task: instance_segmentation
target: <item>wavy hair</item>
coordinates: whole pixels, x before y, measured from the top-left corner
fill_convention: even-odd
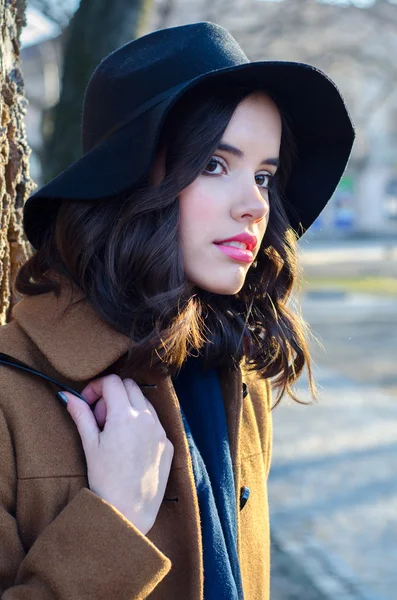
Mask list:
[[[296,250],[297,235],[291,228],[286,214],[284,193],[293,162],[296,158],[293,135],[286,116],[282,114],[282,135],[279,167],[269,192],[270,210],[268,226],[255,261],[248,270],[243,288],[235,295],[220,295],[198,288],[192,289],[185,276],[178,233],[179,211],[178,194],[200,175],[213,155],[237,105],[254,89],[241,86],[219,86],[212,84],[189,90],[171,109],[162,128],[157,151],[165,153],[165,175],[160,183],[151,183],[151,170],[133,187],[114,197],[87,201],[63,200],[53,224],[46,232],[44,243],[19,269],[14,285],[18,294],[33,295],[50,292],[60,293],[60,283],[50,273],[59,273],[82,290],[101,318],[132,340],[121,373],[133,372],[135,376],[149,367],[175,376],[189,354],[202,354],[205,368],[235,368],[245,356],[247,369],[257,371],[260,377],[272,379],[273,386],[279,389],[276,405],[285,392],[300,403],[291,388],[306,364],[312,396],[316,394],[311,369],[310,355],[306,339],[308,327],[300,315],[288,306],[288,300],[300,274]]]

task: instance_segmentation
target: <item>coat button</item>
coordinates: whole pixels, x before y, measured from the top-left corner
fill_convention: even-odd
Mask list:
[[[243,400],[248,394],[248,388],[245,382],[243,382],[242,386],[243,396]]]
[[[250,494],[250,490],[248,487],[244,486],[241,488],[240,497],[240,511],[244,507],[248,500],[248,498]]]

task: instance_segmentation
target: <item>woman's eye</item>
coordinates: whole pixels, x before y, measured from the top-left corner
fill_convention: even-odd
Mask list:
[[[203,172],[211,174],[221,174],[222,170],[226,172],[226,167],[223,162],[222,162],[217,158],[213,157],[209,162]],[[259,178],[260,181],[257,181],[258,185],[261,185],[264,189],[268,189],[271,185],[271,181],[273,176],[269,173],[262,173],[264,174],[259,174],[255,176],[257,180]],[[220,170],[216,171],[217,168],[220,168]]]
[[[224,168],[224,165],[218,159],[212,158],[207,165],[205,171],[209,172],[213,174],[215,171],[214,169],[208,168],[210,165],[215,166],[215,169],[218,166],[222,168]]]
[[[272,175],[268,173],[264,173],[266,174],[260,174],[256,176],[258,178],[263,180],[260,182],[258,182],[258,184],[263,186],[266,190],[267,189],[271,186]]]

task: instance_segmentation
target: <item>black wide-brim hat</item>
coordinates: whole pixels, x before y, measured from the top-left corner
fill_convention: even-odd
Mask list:
[[[155,31],[122,46],[107,56],[95,69],[86,88],[83,105],[82,132],[82,156],[57,176],[33,194],[25,203],[23,224],[28,240],[37,249],[41,246],[44,233],[55,217],[62,199],[80,201],[111,198],[139,182],[148,172],[154,160],[162,126],[170,109],[187,91],[204,82],[246,85],[254,89],[266,89],[287,118],[295,138],[297,155],[285,193],[287,214],[291,225],[300,237],[314,221],[333,195],[347,164],[354,140],[354,129],[342,97],[334,83],[317,68],[302,63],[281,61],[250,61],[232,35],[225,28],[210,22],[199,22]]]

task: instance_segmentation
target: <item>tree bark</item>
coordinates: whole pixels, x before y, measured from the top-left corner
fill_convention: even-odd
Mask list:
[[[96,66],[113,50],[139,36],[152,7],[152,0],[82,0],[64,35],[64,58],[60,100],[47,117],[53,125],[50,139],[45,141],[43,172],[43,183],[47,183],[81,156],[81,123],[84,92],[90,77]]]
[[[12,288],[17,270],[20,266],[32,253],[33,249],[25,237],[22,226],[23,208],[25,202],[35,187],[29,173],[29,159],[31,151],[27,143],[24,121],[27,106],[20,63],[20,34],[25,21],[26,0],[0,0],[0,113],[1,117],[0,138],[0,216],[1,220],[0,233],[0,326],[9,321],[13,305],[19,300]]]

